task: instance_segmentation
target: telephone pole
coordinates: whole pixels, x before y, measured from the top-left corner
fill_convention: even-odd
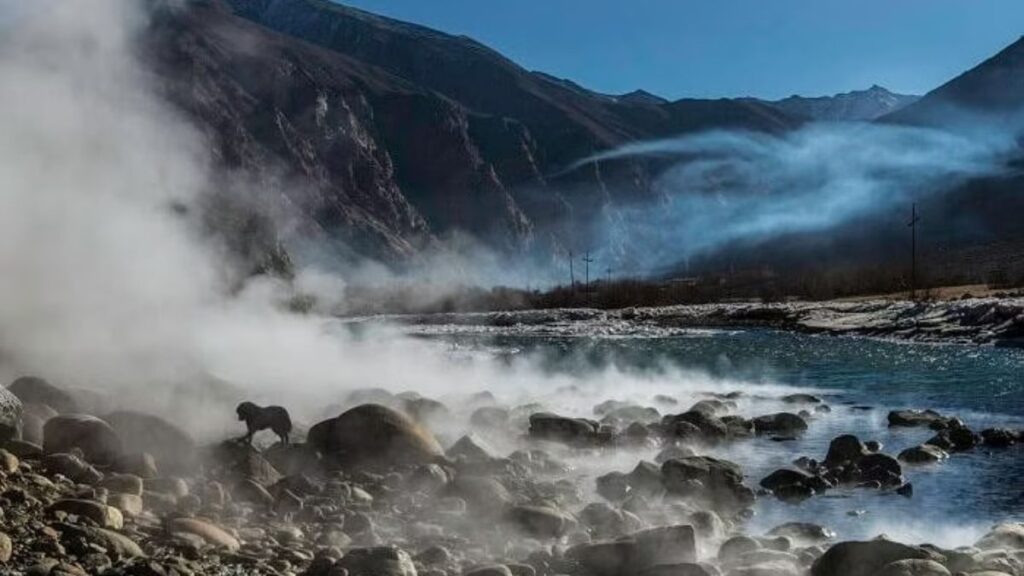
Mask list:
[[[910,294],[911,300],[916,300],[916,295],[917,274],[916,267],[916,225],[920,222],[920,218],[916,212],[916,203],[913,202],[911,220],[907,223],[911,230],[911,271]]]
[[[583,261],[585,264],[585,275],[586,281],[585,286],[587,291],[589,292],[589,264],[594,261],[589,255],[589,250],[587,250],[583,259]]]
[[[570,270],[570,288],[573,289],[575,288],[574,270],[574,266],[573,259],[574,258],[572,250],[569,250],[568,254],[569,258]]]

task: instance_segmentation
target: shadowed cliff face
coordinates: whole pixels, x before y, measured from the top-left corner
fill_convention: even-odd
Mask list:
[[[184,9],[161,13],[145,38],[148,57],[170,100],[188,112],[209,139],[216,158],[226,167],[257,175],[256,182],[283,192],[292,235],[341,255],[360,254],[392,262],[407,260],[449,233],[465,231],[500,251],[549,255],[562,249],[584,249],[594,219],[610,219],[622,205],[659,199],[649,182],[658,165],[646,159],[627,159],[559,175],[574,160],[628,141],[676,133],[723,127],[780,132],[796,125],[776,109],[756,102],[684,100],[670,103],[654,98],[618,98],[591,92],[569,82],[528,71],[474,41],[323,2],[308,0],[214,0],[188,3]]]
[[[753,99],[668,101],[640,91],[617,97],[590,91],[569,81],[526,70],[476,41],[385,18],[322,0],[195,0],[154,20],[145,48],[168,97],[187,112],[206,134],[218,163],[248,175],[245,186],[232,185],[226,211],[229,230],[259,231],[257,242],[243,238],[244,251],[267,251],[279,234],[291,252],[298,242],[329,258],[369,256],[390,263],[410,262],[448,236],[467,233],[499,252],[562,260],[566,251],[597,251],[615,261],[631,260],[630,231],[651,226],[636,214],[657,210],[676,192],[658,184],[674,162],[653,155],[601,156],[630,143],[712,131],[783,136],[802,126],[809,115]],[[947,109],[1013,111],[1021,107],[1018,45],[881,121],[946,126]],[[723,248],[729,262],[746,254],[759,263],[787,266],[794,259],[823,262],[837,256],[869,260],[901,243],[903,229],[886,217],[801,237],[799,249],[787,248],[787,236],[765,239],[764,250],[746,245]],[[953,245],[989,240],[1012,227],[1002,207],[1019,205],[1012,174],[969,184],[922,207],[933,222],[946,222],[942,242]],[[893,103],[889,93],[877,89],[822,99],[802,99],[796,104],[823,107],[824,117],[874,116]],[[273,203],[278,230],[237,212]],[[602,158],[567,171],[579,158]],[[809,256],[804,246],[826,246]],[[654,247],[672,253],[674,245]]]

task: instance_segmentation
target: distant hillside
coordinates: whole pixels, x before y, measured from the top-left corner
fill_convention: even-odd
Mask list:
[[[883,121],[924,122],[949,102],[993,110],[1012,110],[1023,101],[1021,42],[918,101],[877,88],[824,98],[791,97],[775,103],[749,99],[686,99],[670,101],[640,90],[624,95],[599,94],[568,80],[527,70],[479,42],[319,0],[193,0],[180,9],[162,11],[145,38],[145,54],[168,97],[206,133],[221,165],[279,183],[292,217],[287,233],[312,245],[320,257],[369,255],[387,262],[408,261],[453,232],[467,232],[500,251],[562,260],[564,252],[592,249],[609,239],[589,236],[596,222],[614,226],[629,215],[628,207],[660,202],[668,192],[654,184],[667,165],[661,160],[637,158],[597,162],[566,173],[565,168],[578,159],[628,143],[708,130],[726,129],[783,134],[811,120],[855,120],[882,116]],[[815,245],[865,260],[889,254],[890,234],[876,234],[868,224],[852,234],[836,230],[825,243],[814,237],[779,241],[774,248],[729,247],[726,262],[765,264],[813,261]],[[982,183],[928,214],[948,213],[967,221],[979,243],[1005,231],[1017,201],[1002,180]],[[220,223],[244,253],[274,249],[274,234],[262,220],[245,215],[245,202],[231,202]],[[973,194],[984,188],[1002,204],[981,202]]]
[[[186,10],[165,14],[150,39],[150,51],[175,101],[214,137],[226,162],[252,168],[272,158],[280,171],[304,185],[304,197],[294,200],[317,228],[337,242],[335,248],[350,247],[389,260],[408,258],[441,235],[464,230],[503,250],[544,253],[586,245],[589,223],[613,215],[618,206],[657,197],[650,185],[656,168],[641,160],[607,162],[551,178],[577,159],[629,142],[707,128],[728,128],[780,132],[798,125],[784,113],[766,104],[728,100],[686,100],[672,103],[638,93],[621,98],[595,93],[569,81],[526,70],[479,42],[319,0],[206,0],[192,2]]]
[[[1024,108],[1024,36],[992,57],[927,94],[914,103],[885,117],[884,121],[897,123],[948,126],[958,121],[952,114],[959,112],[967,112],[974,116],[981,115],[993,117],[998,123],[1008,116],[1018,117]]]
[[[867,90],[853,91],[830,96],[814,97],[793,96],[769,103],[793,117],[821,121],[870,121],[899,110],[917,101],[919,97],[894,93],[878,85],[874,85]]]

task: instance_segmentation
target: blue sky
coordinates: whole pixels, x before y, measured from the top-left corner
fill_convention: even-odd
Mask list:
[[[1024,34],[1024,0],[343,0],[345,4],[457,34],[465,34],[495,48],[527,68],[569,78],[589,88],[610,93],[624,93],[640,87],[669,98],[692,97],[752,96],[779,98],[792,94],[821,95],[879,84],[900,92],[923,93],[987,58]]]

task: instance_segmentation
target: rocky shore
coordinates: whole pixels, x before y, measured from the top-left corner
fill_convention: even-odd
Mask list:
[[[562,309],[479,313],[390,316],[386,319],[428,330],[432,329],[452,331],[471,330],[503,332],[512,330],[524,333],[563,335],[660,336],[692,329],[758,327],[837,335],[851,335],[925,342],[964,343],[1024,348],[1024,298],[973,298],[953,301],[916,302],[889,300],[766,303],[753,302],[709,304],[611,310],[583,309]]]
[[[933,439],[892,456],[877,442],[844,435],[835,438],[824,455],[801,455],[789,466],[760,479],[746,476],[743,465],[709,455],[720,445],[785,439],[802,434],[814,420],[829,418],[832,410],[823,399],[806,393],[752,399],[739,392],[706,392],[697,400],[660,395],[631,402],[604,400],[585,418],[561,414],[559,407],[540,404],[508,405],[486,391],[442,402],[411,392],[395,394],[376,388],[351,392],[310,427],[297,422],[287,445],[265,432],[255,447],[239,437],[201,443],[172,421],[142,412],[119,410],[86,415],[77,395],[39,378],[19,378],[0,393],[0,573],[63,576],[97,574],[142,576],[244,574],[328,576],[868,576],[1024,575],[1024,523],[1005,523],[955,549],[892,540],[840,541],[829,527],[803,522],[785,522],[761,534],[747,528],[758,498],[776,498],[796,503],[840,488],[877,491],[889,498],[913,498],[912,467],[973,450],[1018,450],[1024,438],[1021,430],[993,429],[975,431],[959,418],[930,411],[899,411],[888,414],[889,427],[930,427]],[[746,417],[737,409],[772,405],[785,409]]]

